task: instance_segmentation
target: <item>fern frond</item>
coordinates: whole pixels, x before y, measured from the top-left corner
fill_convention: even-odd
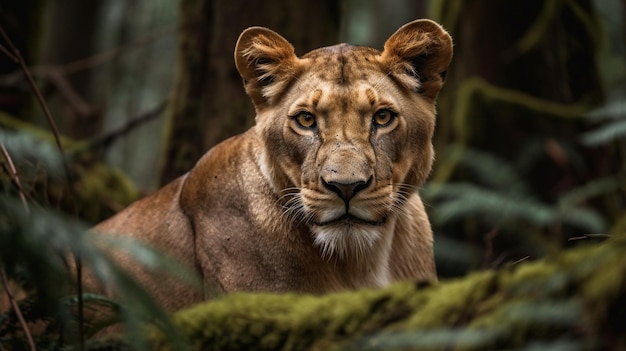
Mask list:
[[[65,258],[72,254],[81,258],[83,266],[88,267],[104,285],[112,287],[123,302],[120,306],[119,311],[129,336],[129,342],[133,349],[149,349],[145,337],[145,327],[149,324],[155,325],[180,346],[184,348],[183,342],[168,316],[156,303],[145,289],[138,283],[104,251],[96,240],[99,236],[87,234],[88,227],[86,224],[66,217],[53,211],[33,206],[29,211],[25,211],[20,202],[15,198],[4,196],[0,198],[0,263],[9,273],[24,272],[22,281],[28,286],[32,286],[39,303],[44,301],[61,309],[69,307],[67,298],[59,300],[59,296],[69,294],[71,286],[72,275],[65,265]],[[159,253],[136,243],[132,245],[125,245],[125,249],[141,263],[148,263],[152,267],[169,267],[169,261],[158,262],[162,259]],[[102,305],[104,300],[88,299],[89,304]],[[62,322],[66,327],[71,326],[71,319],[65,318]],[[176,273],[181,272],[175,268]]]
[[[590,146],[595,146],[600,145],[607,144],[616,140],[621,139],[626,139],[626,118],[612,121],[611,122],[603,126],[582,135],[581,140],[585,145]]]
[[[589,112],[586,116],[587,119],[591,121],[612,120],[626,118],[626,100],[622,100],[616,99],[617,100],[610,101],[602,107],[595,109]]]
[[[594,130],[584,134],[581,138],[582,143],[589,146],[594,146],[606,144],[619,139],[626,139],[626,100],[615,100],[608,103],[602,107],[594,110],[587,114],[587,119],[591,122],[608,122]]]
[[[501,224],[509,222],[514,219],[526,220],[540,226],[548,225],[553,221],[554,213],[551,209],[529,198],[515,198],[484,188],[467,183],[443,184],[433,191],[429,186],[425,188],[424,196],[431,201],[440,200],[435,207],[434,218],[437,223],[444,223],[470,217],[478,216],[492,224]]]
[[[621,186],[623,186],[616,176],[607,177],[593,180],[585,184],[570,191],[559,198],[558,205],[559,207],[564,208],[572,207],[580,204],[592,198],[608,193],[614,192],[619,190]]]
[[[63,162],[57,149],[50,143],[39,139],[28,133],[18,132],[0,129],[0,141],[7,149],[15,161],[25,162],[31,165],[40,165],[46,169],[47,173],[51,176],[60,178],[63,173]],[[24,167],[26,170],[33,167]]]
[[[449,146],[446,150],[447,154],[453,153],[458,157],[459,165],[473,173],[481,182],[490,187],[508,193],[523,194],[529,192],[524,182],[519,176],[519,172],[507,161],[493,154],[469,148],[465,146],[456,144]]]
[[[526,222],[539,227],[544,227],[564,223],[593,232],[603,232],[606,228],[606,222],[594,210],[578,207],[567,207],[562,210],[555,206],[550,206],[528,196],[512,196],[466,183],[435,185],[429,184],[424,188],[423,195],[428,202],[438,202],[434,207],[434,219],[436,223],[440,224],[472,217],[477,217],[492,225],[504,227],[514,227],[521,222]]]

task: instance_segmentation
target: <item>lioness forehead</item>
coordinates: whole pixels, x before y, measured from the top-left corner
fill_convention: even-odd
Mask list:
[[[380,52],[375,49],[345,44],[340,44],[332,46],[325,47],[312,51],[302,57],[301,61],[303,68],[295,82],[295,88],[291,95],[294,99],[290,109],[290,114],[295,114],[302,109],[313,108],[320,117],[329,113],[341,113],[341,120],[345,120],[345,113],[349,111],[355,112],[359,115],[370,115],[372,108],[391,108],[402,94],[400,90],[404,89],[394,79],[380,62]]]
[[[356,81],[369,79],[371,74],[378,72],[385,74],[387,72],[382,72],[380,63],[377,58],[381,55],[379,51],[371,48],[351,45],[347,44],[340,44],[321,48],[312,51],[302,57],[307,63],[307,67],[306,72],[322,80],[344,85],[352,84]]]

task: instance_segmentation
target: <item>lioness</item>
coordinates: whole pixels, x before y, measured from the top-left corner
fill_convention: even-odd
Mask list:
[[[429,20],[416,20],[401,27],[386,41],[383,51],[344,44],[316,49],[301,57],[296,56],[293,46],[279,34],[262,27],[250,27],[240,35],[234,53],[235,63],[256,111],[256,125],[243,134],[230,138],[208,151],[188,173],[97,226],[94,230],[138,238],[158,247],[197,271],[205,282],[206,292],[201,292],[174,280],[167,280],[138,269],[134,271],[167,310],[175,310],[206,298],[211,292],[252,291],[320,293],[363,287],[381,287],[400,280],[436,280],[431,227],[419,196],[415,191],[425,180],[430,171],[433,158],[432,138],[435,124],[435,102],[452,56],[452,39],[441,26]],[[133,266],[127,258],[121,258],[125,266]]]

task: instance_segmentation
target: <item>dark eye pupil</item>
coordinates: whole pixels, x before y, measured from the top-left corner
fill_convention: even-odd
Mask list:
[[[374,121],[374,123],[381,126],[386,124],[390,122],[392,118],[392,115],[390,111],[386,110],[378,110],[376,114]]]
[[[315,124],[315,118],[312,114],[304,112],[301,112],[296,118],[298,125],[299,123],[302,127],[309,128],[313,127]]]

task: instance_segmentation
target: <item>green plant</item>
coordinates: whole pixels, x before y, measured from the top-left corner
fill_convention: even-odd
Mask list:
[[[529,255],[536,258],[561,247],[569,240],[584,234],[607,234],[612,219],[591,204],[599,198],[617,193],[622,189],[623,185],[618,174],[592,179],[581,185],[559,195],[556,201],[550,202],[533,193],[532,186],[525,181],[521,165],[534,160],[525,156],[517,160],[505,160],[487,152],[467,148],[461,145],[451,145],[442,157],[454,157],[457,165],[455,170],[456,180],[446,183],[430,182],[420,191],[427,205],[436,232],[442,233],[449,239],[449,233],[457,231],[463,233],[452,237],[460,241],[472,241],[466,236],[469,228],[479,232],[476,244],[485,247],[483,266],[492,266],[488,261],[501,261],[514,248],[518,249],[515,259]],[[494,248],[494,240],[497,235],[500,248]],[[576,156],[568,156],[571,160]],[[442,244],[447,245],[446,239]]]
[[[108,253],[113,250],[121,250],[133,257],[138,264],[195,282],[195,277],[175,262],[153,249],[134,241],[114,239],[102,233],[89,233],[89,225],[77,219],[33,201],[28,193],[30,177],[40,173],[32,169],[50,170],[50,175],[58,177],[63,172],[62,161],[51,145],[39,141],[27,134],[1,131],[0,140],[4,153],[4,163],[7,176],[1,178],[3,191],[0,197],[0,265],[5,281],[2,287],[9,301],[19,304],[0,312],[0,344],[3,348],[20,349],[30,341],[38,349],[57,349],[71,346],[80,349],[84,339],[92,337],[105,328],[119,322],[123,323],[128,336],[128,342],[133,349],[148,349],[145,330],[146,326],[153,325],[160,329],[182,348],[183,344],[169,318],[152,299],[147,291],[117,264]],[[88,294],[76,295],[77,282],[75,274],[73,257],[77,257],[80,267],[89,269],[100,282],[118,292],[119,299],[113,300],[103,296]],[[21,160],[18,164],[22,166],[19,173],[13,162],[13,158]]]

